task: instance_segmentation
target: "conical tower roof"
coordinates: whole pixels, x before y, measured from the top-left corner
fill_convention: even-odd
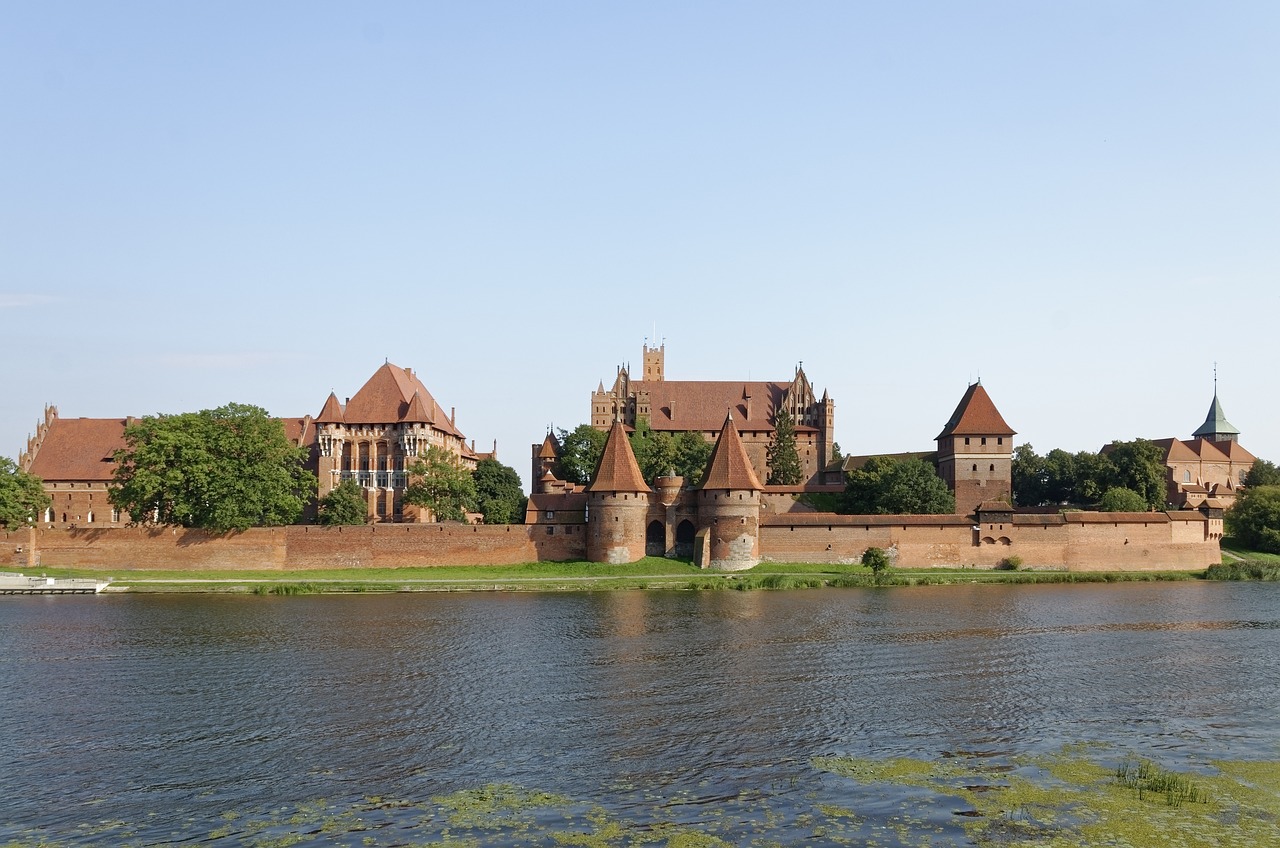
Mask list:
[[[560,447],[553,433],[549,430],[538,453],[538,459],[558,459],[560,454]]]
[[[1193,437],[1202,437],[1216,441],[1223,437],[1239,436],[1239,431],[1227,421],[1215,389],[1213,400],[1205,421],[1193,434]]]
[[[318,424],[326,424],[330,423],[337,424],[345,423],[343,411],[335,393],[331,392],[320,413],[314,421]]]
[[[650,487],[645,481],[630,445],[625,426],[619,421],[615,421],[609,434],[592,482],[585,489],[590,492],[650,492]]]
[[[426,405],[423,400],[420,392],[415,390],[411,399],[407,410],[401,420],[403,423],[423,423],[428,424],[433,423],[431,415]]]
[[[1016,434],[1004,420],[980,382],[969,386],[953,414],[942,431],[935,439],[940,439],[955,435],[1011,436]]]
[[[763,491],[763,487],[760,482],[748,457],[730,411],[725,419],[702,481],[697,488],[702,489]]]

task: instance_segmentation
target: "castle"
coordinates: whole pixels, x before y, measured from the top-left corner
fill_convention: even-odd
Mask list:
[[[320,498],[346,479],[355,480],[364,491],[370,522],[429,521],[430,515],[403,504],[408,467],[433,444],[454,454],[462,465],[473,469],[479,460],[496,456],[496,443],[493,452],[477,453],[458,428],[454,409],[446,414],[413,370],[385,362],[345,404],[331,392],[317,417],[307,415],[280,419],[288,439],[308,452],[307,468],[318,476]],[[115,472],[114,452],[125,447],[124,430],[135,418],[60,418],[57,407],[49,405],[19,460],[19,468],[40,478],[52,502],[38,522],[49,527],[95,526],[116,527],[130,523],[131,517],[110,505],[107,492]],[[302,518],[314,518],[314,506]]]
[[[777,414],[785,409],[793,421],[797,447],[805,481],[818,482],[834,453],[835,404],[826,391],[818,398],[801,364],[790,381],[674,381],[665,379],[665,344],[654,347],[644,344],[642,380],[632,380],[629,365],[619,366],[612,387],[606,391],[602,381],[591,397],[591,426],[606,432],[618,421],[633,429],[642,418],[654,432],[696,432],[712,442],[720,431],[726,410],[732,409],[740,439],[758,477],[768,479],[765,451],[773,437]]]
[[[956,514],[857,516],[818,512],[796,497],[804,492],[839,491],[842,487],[811,483],[800,487],[764,485],[739,431],[733,406],[728,409],[716,434],[714,450],[701,481],[659,476],[651,488],[640,473],[619,408],[591,483],[580,489],[555,477],[558,446],[552,435],[533,447],[540,490],[530,496],[525,524],[543,529],[549,537],[581,535],[585,557],[593,562],[626,563],[648,556],[690,556],[702,567],[729,571],[749,568],[761,561],[855,562],[870,545],[885,548],[899,564],[920,566],[959,565],[993,567],[1014,556],[1040,567],[1081,568],[1106,562],[1121,568],[1204,567],[1219,560],[1218,541],[1222,532],[1222,507],[1216,502],[1200,503],[1199,508],[1156,513],[1105,513],[1017,514],[1011,504],[1012,431],[980,382],[968,387],[937,439],[936,470],[956,496]],[[606,394],[598,390],[593,396],[593,407]]]

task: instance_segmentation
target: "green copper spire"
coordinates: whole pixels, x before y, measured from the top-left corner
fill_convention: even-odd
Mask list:
[[[1234,441],[1239,434],[1238,430],[1227,421],[1218,397],[1216,387],[1216,367],[1215,370],[1215,387],[1213,400],[1205,421],[1193,434],[1194,437],[1203,437],[1213,441]]]

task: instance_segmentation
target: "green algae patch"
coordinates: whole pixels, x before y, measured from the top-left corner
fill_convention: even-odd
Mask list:
[[[1104,751],[1089,756],[1080,748],[1068,748],[1049,756],[993,758],[970,756],[929,760],[900,758],[884,760],[849,757],[815,758],[814,767],[868,785],[907,787],[928,791],[920,808],[903,810],[902,816],[917,833],[927,833],[931,813],[949,805],[977,846],[1076,848],[1108,844],[1122,848],[1165,848],[1169,846],[1249,846],[1280,843],[1280,762],[1216,762],[1204,773],[1179,772],[1127,755],[1111,766],[1103,762]]]
[[[541,808],[557,809],[571,806],[574,802],[569,798],[544,792],[528,790],[508,784],[491,784],[475,789],[465,790],[432,798],[452,827],[483,829],[502,829],[523,825],[532,825],[532,813]]]

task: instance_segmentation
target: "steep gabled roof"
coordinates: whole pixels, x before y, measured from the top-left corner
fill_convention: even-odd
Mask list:
[[[730,411],[725,419],[702,481],[696,488],[702,489],[763,491],[763,488],[748,457]]]
[[[1193,437],[1211,437],[1215,435],[1239,435],[1239,431],[1227,421],[1215,389],[1214,396],[1208,413],[1204,423],[1193,433]]]
[[[1186,443],[1201,461],[1214,461],[1221,462],[1229,459],[1222,449],[1222,444],[1203,438],[1197,438]]]
[[[617,492],[650,492],[650,487],[645,481],[631,447],[625,426],[620,422],[615,421],[610,431],[593,479],[585,490],[592,492],[604,491]]]
[[[420,401],[426,414],[426,420],[439,430],[461,438],[461,434],[418,377],[409,370],[387,362],[383,364],[350,400],[342,411],[342,422],[349,425],[364,424],[394,424],[405,420],[415,394],[421,395]]]
[[[330,395],[326,401],[321,411],[315,420],[316,424],[323,424],[327,423],[338,424],[344,423],[343,411],[335,393],[331,391]]]
[[[43,440],[32,458],[29,473],[46,481],[109,481],[113,478],[116,467],[113,457],[114,452],[125,447],[123,433],[127,423],[125,419],[80,418],[76,419],[57,418],[51,421]]]
[[[940,439],[954,435],[1011,436],[1016,434],[1004,420],[980,382],[970,385],[953,414],[942,431],[935,439]]]
[[[650,407],[649,425],[655,431],[692,431],[715,432],[721,427],[725,408],[731,409],[742,430],[766,432],[774,430],[773,417],[784,405],[784,399],[792,383],[752,381],[631,381],[629,390],[634,394],[648,393]],[[810,432],[816,428],[796,422],[796,432]]]

